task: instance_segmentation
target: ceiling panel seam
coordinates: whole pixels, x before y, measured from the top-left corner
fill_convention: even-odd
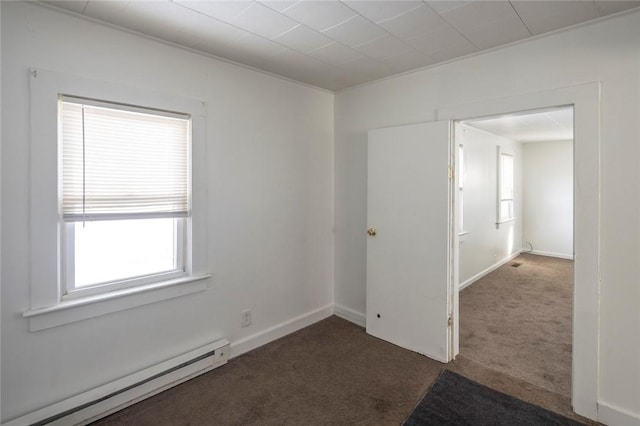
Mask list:
[[[532,37],[533,33],[527,24],[518,12],[514,5],[513,5],[511,0],[509,0],[509,3],[511,7],[520,20],[527,30]]]

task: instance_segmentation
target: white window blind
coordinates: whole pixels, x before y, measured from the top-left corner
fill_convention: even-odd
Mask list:
[[[62,212],[64,221],[102,220],[169,217],[185,217],[189,215],[190,201],[189,162],[189,117],[170,113],[141,112],[132,108],[107,107],[88,103],[82,100],[64,97],[60,103],[60,115],[62,127]]]

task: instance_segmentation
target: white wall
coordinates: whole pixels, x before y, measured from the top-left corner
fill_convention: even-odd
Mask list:
[[[602,80],[601,117],[601,194],[599,402],[640,418],[640,300],[640,261],[640,146],[637,141],[640,128],[640,12],[636,12],[561,32],[447,64],[338,93],[335,102],[335,186],[336,190],[335,237],[335,303],[357,312],[365,313],[366,269],[366,133],[368,129],[434,120],[438,108],[576,85]]]
[[[143,38],[29,3],[2,2],[2,319],[2,417],[4,421],[110,381],[219,338],[227,338],[233,343],[313,311],[331,312],[333,268],[333,95]],[[207,101],[208,267],[214,275],[210,290],[37,332],[30,332],[21,312],[29,308],[29,73],[30,65]],[[249,308],[253,310],[253,326],[240,328],[241,310]]]
[[[522,244],[522,144],[462,124],[456,134],[456,144],[462,143],[464,147],[464,155],[463,222],[465,235],[461,237],[459,253],[459,281],[462,287],[470,281],[477,279],[479,275],[504,261],[519,250]],[[497,149],[500,145],[502,153],[511,154],[514,158],[514,206],[515,220],[496,225],[497,215]]]
[[[523,189],[524,193],[523,208],[524,217],[523,226],[523,247],[525,251],[531,249],[527,242],[533,246],[533,253],[568,258],[573,258],[573,141],[555,141],[552,142],[523,143],[524,161],[524,174]]]

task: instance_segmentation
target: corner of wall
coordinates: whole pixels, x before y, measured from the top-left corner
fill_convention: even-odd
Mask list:
[[[361,327],[366,327],[366,316],[365,314],[346,307],[338,304],[334,304],[334,314],[339,317],[346,320],[351,322]]]

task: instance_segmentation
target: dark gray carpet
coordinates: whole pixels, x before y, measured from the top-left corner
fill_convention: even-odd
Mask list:
[[[539,407],[494,390],[448,370],[443,370],[428,392],[403,424],[407,426],[429,425],[456,426],[472,425],[477,426],[487,425],[500,426],[511,426],[515,425],[530,426],[544,425],[553,426],[582,424]]]

